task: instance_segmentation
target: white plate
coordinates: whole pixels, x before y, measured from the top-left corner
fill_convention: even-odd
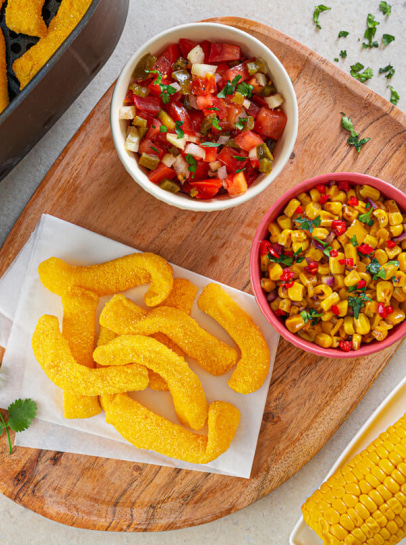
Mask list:
[[[358,453],[364,449],[378,436],[405,414],[406,408],[406,376],[402,381],[387,397],[374,412],[364,425],[355,436],[343,452],[324,480],[328,479],[330,476],[347,463]],[[305,523],[302,516],[291,533],[290,540],[290,545],[322,545],[322,542],[316,534]]]

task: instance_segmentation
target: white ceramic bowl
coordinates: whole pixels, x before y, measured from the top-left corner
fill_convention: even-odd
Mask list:
[[[242,204],[261,193],[280,173],[287,162],[293,149],[297,134],[298,122],[298,109],[294,89],[289,76],[283,66],[272,52],[260,41],[248,34],[229,26],[212,23],[193,23],[183,25],[167,30],[151,39],[134,53],[123,69],[114,89],[111,105],[111,126],[113,141],[120,159],[127,171],[142,188],[160,200],[179,208],[197,211],[213,211],[222,210]],[[119,120],[119,109],[123,103],[133,71],[140,59],[147,53],[158,55],[170,44],[178,42],[180,38],[191,39],[198,42],[205,40],[235,44],[239,45],[245,54],[255,57],[260,57],[265,60],[269,68],[272,80],[278,91],[285,97],[283,108],[287,116],[287,124],[274,152],[275,156],[272,172],[268,175],[264,175],[255,181],[244,194],[232,197],[224,195],[208,200],[198,200],[181,193],[174,194],[164,190],[154,183],[150,182],[143,169],[139,167],[134,154],[126,151],[124,147],[128,122]]]

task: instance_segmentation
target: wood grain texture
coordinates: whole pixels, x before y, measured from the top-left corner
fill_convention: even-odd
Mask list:
[[[336,171],[358,171],[380,177],[405,190],[406,180],[404,176],[406,117],[402,112],[311,50],[273,29],[244,19],[222,18],[213,21],[235,26],[252,34],[272,49],[286,67],[293,81],[298,98],[300,119],[299,136],[293,153],[282,175],[260,196],[237,208],[217,213],[198,213],[169,207],[140,189],[125,172],[116,155],[110,135],[108,118],[111,89],[104,96],[48,173],[14,227],[0,253],[0,276],[4,272],[27,240],[43,212],[48,213],[138,248],[154,252],[181,266],[249,292],[249,251],[256,228],[265,212],[278,196],[297,183],[317,174]],[[174,529],[206,523],[247,506],[275,489],[313,457],[338,428],[368,390],[398,347],[361,359],[329,360],[308,354],[281,340],[262,424],[251,479],[247,480],[182,470],[61,453],[17,448],[9,457],[5,438],[0,441],[0,490],[11,499],[47,517],[65,524],[89,529],[119,531],[153,531]],[[352,116],[357,131],[372,138],[359,155],[346,144],[348,134],[340,128],[341,110]]]

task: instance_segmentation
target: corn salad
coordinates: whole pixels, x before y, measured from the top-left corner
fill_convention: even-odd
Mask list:
[[[269,239],[263,240],[260,245],[261,285],[266,293],[272,311],[284,321],[288,330],[306,340],[325,348],[336,348],[344,351],[357,350],[365,343],[384,340],[393,327],[404,321],[406,308],[406,214],[402,213],[394,200],[386,199],[376,188],[366,185],[351,185],[348,181],[331,182],[326,185],[321,184],[289,201],[282,214],[268,225]]]

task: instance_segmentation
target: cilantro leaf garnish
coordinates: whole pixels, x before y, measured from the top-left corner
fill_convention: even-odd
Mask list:
[[[349,296],[348,301],[349,306],[353,308],[355,318],[358,319],[361,309],[365,304],[367,301],[371,301],[371,298],[364,293],[359,293],[358,295],[354,296]]]
[[[355,247],[359,246],[355,233],[350,239],[351,244]]]
[[[235,123],[235,127],[240,130],[244,130],[243,129],[245,125],[246,120],[247,122],[247,118],[239,118],[239,120]]]
[[[231,156],[236,159],[238,161],[246,161],[247,159],[247,157],[235,155]]]
[[[8,407],[9,417],[7,424],[0,412],[0,424],[1,436],[5,430],[7,435],[9,447],[9,453],[12,454],[12,446],[9,431],[10,429],[16,432],[21,432],[27,429],[30,425],[33,418],[35,418],[37,410],[37,405],[32,399],[18,399]]]
[[[341,50],[339,54],[342,59],[343,57],[343,59],[347,57],[347,51],[345,50]]]
[[[236,75],[232,81],[232,82],[227,81],[227,82],[225,86],[220,93],[218,93],[217,97],[220,98],[226,98],[227,95],[231,95],[235,93],[236,87],[238,83],[242,78],[242,76],[240,75]]]
[[[212,126],[218,130],[221,131],[222,129],[219,124],[219,118],[218,120],[217,116],[213,116],[211,119]]]
[[[184,132],[181,128],[181,126],[185,123],[182,121],[176,121],[175,126],[176,124],[175,131],[177,135],[177,139],[180,139],[184,137]]]
[[[322,253],[328,257],[330,257],[330,253],[332,249],[332,247],[331,246],[320,239],[316,237],[313,237],[316,241],[320,243],[324,248]]]
[[[303,251],[303,248],[301,247],[295,252],[293,257],[295,262],[297,263],[301,263],[305,258],[304,256],[300,256],[300,255]]]
[[[393,66],[391,65],[386,65],[388,66],[379,69],[379,73],[381,74],[386,73],[385,78],[390,79],[392,78],[395,73],[395,70]]]
[[[316,5],[313,16],[313,21],[315,24],[317,29],[321,29],[322,28],[319,22],[319,17],[320,13],[325,12],[323,11],[331,10],[331,8],[326,6],[322,4],[321,4],[317,6]]]
[[[311,325],[313,326],[317,324],[319,320],[319,318],[323,315],[320,313],[318,313],[316,309],[309,309],[308,311],[304,310],[300,314],[306,324],[309,321],[311,321]]]
[[[363,223],[367,224],[368,226],[372,226],[374,223],[373,219],[371,217],[372,211],[373,213],[373,209],[371,206],[367,213],[359,215],[358,219]]]
[[[302,229],[307,230],[311,233],[312,233],[314,227],[319,227],[321,223],[321,218],[319,214],[314,220],[311,220],[307,218],[303,217],[301,217],[294,219],[294,222],[298,224]]]
[[[343,112],[341,112],[342,115],[341,124],[344,129],[350,132],[350,136],[348,137],[347,142],[350,146],[353,145],[359,154],[362,146],[368,142],[371,138],[364,138],[359,141],[359,133],[356,133],[354,129],[353,124],[350,118]]]
[[[268,253],[267,256],[269,261],[276,263],[282,264],[288,267],[292,265],[293,263],[293,258],[292,256],[288,256],[283,254],[279,257],[278,258]]]
[[[390,87],[391,93],[390,101],[393,105],[397,105],[398,101],[399,101],[400,97],[396,90],[395,90],[393,86],[388,86],[389,89]]]
[[[338,36],[338,38],[344,37],[344,38],[348,36],[349,32],[347,31],[339,31]]]
[[[368,40],[368,43],[363,42],[362,44],[363,48],[366,48],[379,47],[379,45],[377,41],[372,41],[376,33],[376,27],[380,24],[379,22],[375,20],[375,18],[372,14],[368,14],[367,19],[367,28],[364,34],[364,39]]]
[[[201,143],[200,145],[206,147],[218,147],[222,145],[220,143],[210,142],[203,142],[205,143]]]
[[[251,98],[254,87],[251,85],[245,82],[243,82],[239,84],[236,89],[239,93],[248,98]]]
[[[372,68],[368,68],[363,71],[365,72],[361,72],[361,71],[364,67],[364,65],[359,62],[355,63],[357,64],[351,65],[350,69],[350,73],[352,77],[363,83],[373,77],[373,72]]]
[[[176,88],[175,88],[169,84],[163,84],[162,81],[162,74],[157,70],[148,70],[145,72],[153,74],[157,74],[157,77],[155,81],[155,84],[160,86],[160,88],[161,92],[159,96],[161,97],[164,104],[168,104],[170,99],[170,95],[172,95],[176,93],[177,92]]]
[[[216,107],[208,107],[210,108],[205,108],[205,110],[214,111],[220,111],[220,109]]]
[[[367,265],[366,269],[372,276],[372,280],[376,280],[380,278],[385,280],[386,278],[385,269],[381,268],[381,264],[379,262],[376,258],[371,259],[371,263]]]
[[[390,43],[395,40],[395,37],[393,35],[387,34],[383,34],[382,38],[382,42],[385,47]]]
[[[153,146],[149,146],[149,150],[150,149],[154,151],[159,154],[159,153],[158,149]]]
[[[334,62],[339,62],[339,58],[337,56],[335,59],[334,57]]]
[[[193,173],[192,174],[192,178],[194,178],[194,173],[196,172],[197,168],[197,163],[195,159],[192,154],[187,154],[185,158],[189,166],[188,167],[189,172]]]
[[[385,1],[381,1],[379,5],[379,8],[382,13],[387,16],[389,16],[391,13],[391,6]]]
[[[161,125],[160,128],[160,132],[162,133],[166,133],[167,131],[167,127],[165,125]]]
[[[246,170],[245,166],[244,168],[238,169],[234,172],[237,174]]]

